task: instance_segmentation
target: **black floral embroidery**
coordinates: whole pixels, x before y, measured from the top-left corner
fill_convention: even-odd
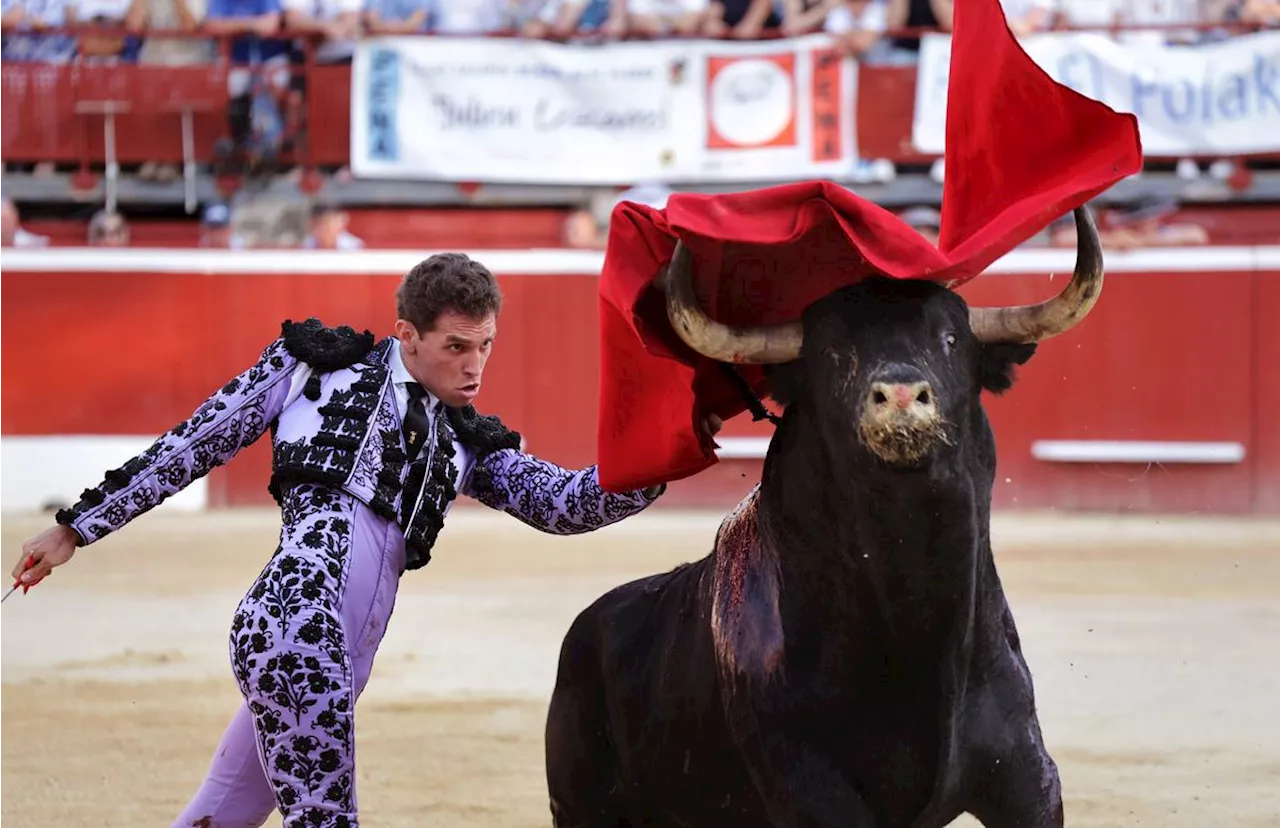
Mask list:
[[[365,446],[374,442],[369,436],[371,419],[382,401],[389,374],[385,355],[395,340],[387,339],[371,353],[367,364],[342,366],[357,372],[359,377],[346,388],[335,388],[326,402],[317,409],[323,420],[312,438],[277,442],[273,449],[273,473],[268,489],[279,503],[282,489],[291,483],[317,483],[343,487],[350,482]],[[363,451],[377,451],[370,446]]]
[[[261,437],[283,403],[292,359],[285,360],[279,339],[264,350],[258,363],[220,388],[197,408],[192,416],[157,439],[148,449],[105,475],[99,486],[85,491],[75,505],[56,514],[57,523],[72,526],[86,543],[91,543],[148,511]]]
[[[429,563],[433,546],[442,528],[449,504],[457,497],[454,434],[447,417],[434,416],[435,441],[430,457],[412,465],[405,483],[401,509],[401,525],[405,528],[406,570],[420,569]]]
[[[498,417],[491,415],[481,415],[471,405],[460,408],[447,408],[449,421],[459,441],[472,449],[478,458],[503,449],[521,449],[522,439],[520,434],[507,428]]]
[[[615,522],[644,509],[653,501],[641,491],[622,493],[605,492],[600,486],[595,466],[573,472],[523,453],[504,449],[479,459],[473,470],[468,493],[487,506],[508,513],[540,531],[556,534],[572,534],[590,531]]]
[[[374,348],[375,338],[368,330],[358,334],[351,326],[327,327],[317,318],[309,318],[299,324],[287,319],[282,325],[282,341],[290,354],[321,372],[330,372],[359,363]]]
[[[358,501],[349,495],[324,486],[300,484],[282,491],[283,542],[238,609],[230,640],[234,670],[255,721],[271,784],[289,825],[354,825],[353,765],[354,749],[354,680],[341,619],[341,601],[350,558],[352,519]]]

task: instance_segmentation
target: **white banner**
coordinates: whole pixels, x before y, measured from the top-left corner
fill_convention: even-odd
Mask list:
[[[1168,46],[1152,43],[1119,43],[1102,34],[1045,34],[1025,38],[1019,41],[1029,56],[1055,80],[1120,112],[1133,113],[1138,119],[1144,154],[1151,156],[1220,155],[1280,152],[1280,32],[1272,31],[1234,37],[1219,43],[1195,46]],[[944,149],[946,104],[951,42],[948,36],[932,34],[922,38],[912,139],[919,152],[941,154]]]
[[[520,40],[395,37],[360,41],[352,71],[351,168],[359,177],[489,182],[608,185],[642,181],[763,181],[825,176],[848,170],[855,156],[854,120],[856,65],[831,53],[829,37],[819,35],[792,40],[765,42],[680,41],[589,45]]]

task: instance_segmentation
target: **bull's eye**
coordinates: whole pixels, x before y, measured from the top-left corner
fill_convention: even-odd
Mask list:
[[[957,340],[955,334],[949,333],[944,336],[944,343],[948,354],[954,347]]]

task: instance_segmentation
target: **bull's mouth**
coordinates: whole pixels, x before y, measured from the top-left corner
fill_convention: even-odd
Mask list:
[[[904,417],[880,418],[865,417],[860,420],[858,431],[859,440],[871,454],[888,466],[896,470],[920,470],[928,464],[939,448],[951,444],[943,421],[939,416],[927,419]]]

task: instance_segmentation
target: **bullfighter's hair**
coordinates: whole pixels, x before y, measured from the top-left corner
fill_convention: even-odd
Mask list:
[[[286,319],[282,325],[282,335],[284,347],[291,355],[320,372],[329,372],[349,367],[363,360],[375,346],[375,336],[368,330],[358,334],[351,326],[327,327],[315,316],[299,323]]]
[[[759,483],[722,523],[715,541],[713,584],[712,633],[717,660],[725,679],[741,676],[760,681],[771,679],[783,666],[784,640],[781,616],[779,563],[768,539],[761,531],[759,510],[760,488]]]

